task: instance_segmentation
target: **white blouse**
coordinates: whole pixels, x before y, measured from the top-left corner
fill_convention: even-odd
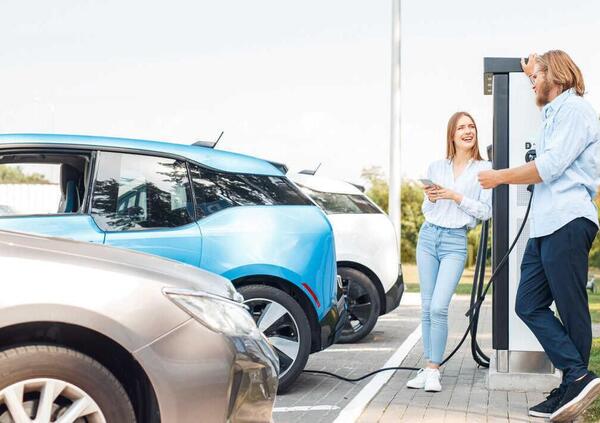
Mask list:
[[[477,172],[493,168],[491,162],[486,161],[470,160],[460,176],[455,181],[451,160],[445,159],[431,163],[427,172],[427,178],[436,184],[454,191],[463,195],[463,199],[460,204],[448,199],[437,200],[435,203],[428,200],[425,194],[422,209],[426,221],[441,227],[452,228],[459,228],[465,226],[472,228],[477,224],[477,220],[486,220],[492,217],[492,189],[482,189],[478,181]]]

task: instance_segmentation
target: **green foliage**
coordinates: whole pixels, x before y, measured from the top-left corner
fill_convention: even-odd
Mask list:
[[[380,167],[376,166],[368,168],[362,170],[361,177],[367,180],[369,183],[370,188],[366,194],[381,208],[387,213],[388,211],[388,202],[389,200],[388,195],[389,191],[388,184]]]
[[[50,183],[44,176],[38,173],[34,173],[30,175],[25,175],[20,167],[15,167],[3,165],[0,165],[0,184],[46,184]]]
[[[590,253],[589,266],[599,268],[600,266],[600,234],[597,234],[593,243],[591,249]],[[595,203],[597,208],[599,217],[600,219],[600,193],[596,196]]]
[[[400,245],[402,262],[415,262],[416,258],[415,254],[418,234],[420,227],[424,221],[421,209],[423,198],[423,192],[421,188],[413,182],[404,180],[402,184],[401,189],[401,238]],[[383,173],[379,167],[372,167],[363,170],[362,175],[369,183],[370,188],[367,192],[368,196],[383,209],[388,212],[388,197],[389,187]]]
[[[401,244],[401,257],[403,262],[416,262],[416,249],[418,238],[418,234],[421,226],[425,220],[421,210],[423,199],[423,190],[412,181],[403,181],[401,189],[401,233],[402,237]]]
[[[416,260],[416,248],[419,230],[425,219],[421,211],[424,193],[420,185],[410,180],[403,180],[401,188],[401,242],[400,240],[401,258],[403,263],[414,263]],[[388,210],[388,184],[383,173],[379,167],[372,167],[363,170],[362,175],[369,183],[370,187],[366,193],[373,201],[386,211]],[[481,225],[479,225],[468,233],[468,245],[467,243],[468,254],[466,266],[469,267],[474,265],[481,232]],[[490,249],[488,243],[488,259]]]
[[[424,194],[420,186],[412,181],[406,180],[402,182],[401,193],[401,257],[403,263],[414,263],[416,259],[415,253],[417,242],[418,232],[424,220],[421,210],[421,206]],[[363,170],[362,177],[368,181],[370,187],[366,193],[376,203],[387,212],[388,208],[388,185],[384,175],[379,167],[372,167]],[[466,268],[474,266],[481,233],[481,224],[469,231],[468,235]],[[600,268],[600,232],[592,244],[589,263],[590,267]],[[490,263],[491,241],[491,228],[488,240],[488,263]],[[595,200],[600,220],[600,192]]]

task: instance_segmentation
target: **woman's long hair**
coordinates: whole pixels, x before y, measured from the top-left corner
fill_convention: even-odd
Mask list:
[[[457,128],[458,120],[463,116],[469,117],[473,123],[475,127],[475,143],[471,150],[471,158],[475,160],[483,160],[481,156],[479,151],[478,140],[478,133],[477,126],[474,119],[469,113],[464,111],[460,111],[453,114],[450,118],[448,122],[447,131],[447,150],[446,159],[452,160],[456,154],[456,148],[454,142],[454,136]]]

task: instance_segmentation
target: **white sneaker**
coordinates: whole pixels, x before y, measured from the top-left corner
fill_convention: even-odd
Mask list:
[[[425,369],[420,369],[417,373],[416,377],[413,377],[415,378],[409,380],[406,385],[408,388],[415,389],[423,389],[425,385],[426,376]]]
[[[426,368],[424,372],[425,378],[424,388],[426,392],[441,392],[442,388],[440,381],[441,376],[438,369]]]

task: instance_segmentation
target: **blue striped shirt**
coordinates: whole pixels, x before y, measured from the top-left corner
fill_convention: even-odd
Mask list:
[[[576,94],[573,89],[568,89],[542,108],[543,123],[538,136],[536,166],[542,182],[535,185],[532,203],[530,225],[530,237],[534,238],[551,234],[576,218],[585,217],[598,225],[598,212],[593,202],[600,179],[600,128],[599,117],[588,102]]]
[[[492,189],[482,189],[477,178],[478,172],[491,169],[491,162],[471,160],[460,176],[455,179],[451,160],[446,159],[432,162],[428,168],[427,177],[436,184],[462,194],[463,198],[460,204],[450,199],[442,199],[431,203],[425,194],[422,206],[422,211],[427,222],[446,228],[474,227],[478,220],[488,220],[492,214]]]

